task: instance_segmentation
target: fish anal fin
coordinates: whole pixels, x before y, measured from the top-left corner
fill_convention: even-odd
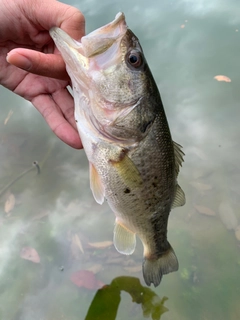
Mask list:
[[[184,205],[186,201],[184,192],[183,191],[179,185],[177,183],[176,188],[174,200],[172,204],[172,209],[176,208],[174,207],[179,207]]]
[[[121,223],[116,219],[114,230],[114,235],[113,239],[114,245],[117,251],[121,253],[126,255],[130,255],[134,252],[136,245],[136,237],[135,233],[134,233],[128,229]]]
[[[102,204],[104,201],[105,192],[104,187],[102,183],[99,175],[95,167],[92,163],[89,163],[90,177],[90,187],[92,191],[94,197],[97,203]]]
[[[177,258],[172,248],[169,243],[169,249],[162,253],[161,256],[155,259],[149,259],[146,257],[144,257],[143,266],[142,264],[143,275],[146,285],[150,286],[152,282],[156,288],[160,283],[163,275],[166,274],[173,272],[178,270],[178,266],[179,267]]]

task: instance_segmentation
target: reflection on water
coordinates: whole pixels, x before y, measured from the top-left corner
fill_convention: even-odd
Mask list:
[[[140,1],[131,6],[128,1],[92,1],[74,3],[86,14],[88,32],[112,20],[119,9],[125,12],[129,26],[139,37],[148,61],[160,89],[174,140],[183,145],[186,156],[179,182],[187,195],[187,205],[172,211],[169,223],[169,239],[179,259],[180,270],[165,277],[158,288],[147,288],[140,286],[143,281],[141,272],[142,250],[140,243],[133,256],[121,256],[111,245],[114,216],[107,205],[99,206],[94,201],[89,188],[87,161],[83,151],[74,150],[57,140],[37,112],[26,102],[1,88],[0,141],[0,190],[29,168],[32,162],[37,159],[42,170],[39,176],[34,169],[11,185],[0,197],[0,319],[8,320],[61,319],[91,319],[91,314],[105,312],[109,294],[112,300],[109,304],[109,319],[144,319],[144,315],[154,319],[209,319],[232,320],[239,319],[240,262],[239,249],[240,234],[239,141],[240,100],[238,59],[240,30],[239,7],[237,0],[223,1],[154,1],[148,3]],[[105,285],[102,289],[86,287],[72,281],[73,274],[82,270],[90,272],[96,280]],[[214,78],[217,74],[230,77],[231,82],[219,82]],[[150,311],[151,302],[158,309]],[[143,303],[143,295],[148,301]],[[7,200],[10,204],[6,211]]]

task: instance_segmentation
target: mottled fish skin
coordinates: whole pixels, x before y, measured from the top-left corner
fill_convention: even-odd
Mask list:
[[[144,56],[138,39],[126,25],[124,15],[120,12],[113,22],[95,31],[78,42],[72,40],[60,30],[54,27],[50,32],[67,65],[67,70],[72,80],[75,104],[75,114],[79,131],[90,165],[90,183],[93,194],[97,202],[102,203],[105,198],[116,216],[116,220],[114,232],[114,243],[117,250],[125,254],[132,254],[135,248],[136,242],[135,236],[137,233],[143,244],[144,250],[143,275],[147,285],[158,286],[164,274],[178,270],[178,262],[176,256],[167,239],[167,228],[168,218],[171,208],[185,204],[185,195],[177,183],[177,177],[183,158],[183,153],[180,146],[172,141],[170,132],[159,92]]]

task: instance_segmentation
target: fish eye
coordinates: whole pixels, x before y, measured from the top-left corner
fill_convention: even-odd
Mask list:
[[[138,68],[142,66],[143,61],[142,56],[140,52],[135,50],[132,50],[127,53],[127,60],[128,64],[131,64],[129,65],[135,68]]]

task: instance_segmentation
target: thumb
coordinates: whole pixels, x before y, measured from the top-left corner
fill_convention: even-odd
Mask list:
[[[45,54],[38,51],[28,49],[18,48],[10,51],[7,56],[7,62],[20,68],[32,73],[53,78],[64,80],[68,80],[69,78],[65,68],[65,64],[60,54]]]

